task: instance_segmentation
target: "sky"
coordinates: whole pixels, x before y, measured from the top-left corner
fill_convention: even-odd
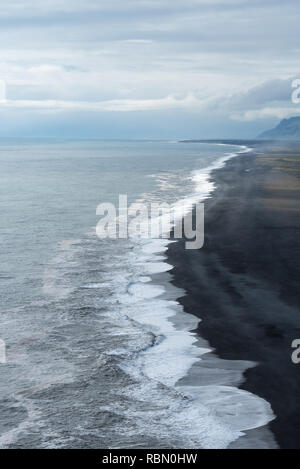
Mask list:
[[[300,105],[291,101],[293,79],[300,78],[299,0],[172,0],[2,0],[0,4],[0,81],[6,86],[5,99],[0,100],[0,137],[65,137],[123,139],[224,138],[254,138],[261,132],[276,125],[281,119],[300,114]]]

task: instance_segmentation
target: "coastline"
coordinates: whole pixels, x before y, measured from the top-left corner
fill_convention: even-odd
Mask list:
[[[200,338],[206,339],[216,355],[222,359],[255,362],[256,366],[247,369],[244,373],[244,380],[238,387],[263,398],[270,403],[276,418],[268,425],[280,448],[300,448],[300,405],[297,401],[300,378],[299,370],[291,359],[293,339],[300,337],[299,298],[297,283],[299,272],[300,241],[298,236],[300,225],[298,208],[300,199],[298,149],[293,146],[280,144],[276,146],[256,142],[252,153],[239,155],[226,162],[225,167],[212,171],[211,178],[216,187],[211,198],[205,201],[205,245],[200,251],[186,251],[183,240],[170,244],[168,250],[168,262],[175,267],[171,270],[173,284],[187,292],[179,300],[185,312],[195,315],[201,320],[197,328]]]

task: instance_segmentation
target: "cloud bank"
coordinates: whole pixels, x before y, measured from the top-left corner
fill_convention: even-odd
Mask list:
[[[0,5],[0,24],[2,35],[0,47],[0,78],[6,81],[7,101],[1,104],[0,114],[4,122],[0,135],[28,134],[28,118],[35,128],[37,135],[55,134],[55,114],[57,118],[57,135],[71,135],[75,132],[74,119],[82,124],[79,134],[90,135],[91,128],[95,129],[95,137],[105,138],[107,130],[104,119],[114,119],[114,135],[117,139],[127,128],[129,137],[144,137],[152,129],[151,137],[171,136],[176,137],[180,128],[181,136],[204,137],[214,136],[227,137],[253,136],[276,122],[280,118],[299,114],[300,108],[291,102],[291,85],[293,78],[300,78],[298,35],[298,22],[300,7],[298,0],[287,0],[284,4],[278,0],[188,0],[103,0],[26,0],[4,1]],[[137,123],[128,130],[126,119]],[[160,117],[162,122],[153,127],[153,118],[157,123]],[[172,113],[172,118],[165,119],[166,113]]]

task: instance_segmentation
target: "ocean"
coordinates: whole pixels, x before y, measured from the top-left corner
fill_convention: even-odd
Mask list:
[[[165,239],[98,239],[95,229],[99,218],[96,214],[98,203],[118,203],[119,194],[126,194],[129,202],[181,204],[185,201],[202,201],[213,196],[214,187],[209,177],[211,170],[220,166],[229,158],[242,155],[248,148],[234,145],[156,141],[81,141],[36,139],[0,141],[1,232],[1,261],[0,274],[1,296],[1,325],[0,338],[6,345],[6,363],[0,364],[1,381],[0,390],[0,448],[226,448],[248,430],[261,428],[274,418],[269,404],[261,398],[238,388],[244,370],[255,365],[250,362],[222,360],[213,354],[208,344],[193,332],[199,320],[183,311],[177,300],[186,293],[172,285],[172,266],[165,261],[168,244],[176,241]],[[211,367],[202,367],[202,356],[209,354]]]

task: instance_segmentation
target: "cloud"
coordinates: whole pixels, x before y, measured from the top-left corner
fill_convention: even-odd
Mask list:
[[[8,100],[3,103],[2,106],[15,109],[20,108],[34,110],[66,110],[101,111],[119,112],[142,111],[164,110],[173,109],[189,109],[201,106],[200,102],[192,95],[189,95],[182,99],[175,99],[177,98],[171,95],[161,99],[155,99],[133,100],[128,99],[118,100],[110,100],[98,102],[78,101],[45,100]]]
[[[239,113],[233,113],[230,117],[234,120],[242,121],[246,122],[255,121],[259,119],[264,119],[274,118],[282,120],[282,119],[291,117],[295,116],[299,116],[300,112],[300,108],[294,107],[285,108],[275,107],[266,107],[266,108],[247,110],[243,112]]]
[[[247,122],[259,119],[267,119],[272,118],[281,119],[299,115],[300,111],[300,106],[292,103],[292,93],[294,89],[292,86],[295,76],[284,80],[273,80],[267,81],[260,85],[252,88],[247,92],[234,95],[229,98],[226,107],[230,115],[231,119],[243,121]]]
[[[54,115],[70,120],[71,113],[92,113],[95,120],[97,113],[125,114],[140,111],[146,123],[147,113],[172,111],[178,127],[186,125],[180,122],[182,112],[190,113],[191,118],[218,124],[220,133],[231,124],[234,132],[238,122],[247,123],[257,119],[261,122],[279,118],[284,114],[298,111],[290,103],[290,77],[297,77],[299,50],[298,46],[300,5],[298,0],[286,0],[283,7],[279,0],[157,0],[26,0],[3,0],[0,5],[1,45],[0,79],[6,80],[8,103],[1,107],[3,113],[13,113],[16,130],[24,125],[25,113],[37,114]],[[116,138],[121,130],[115,128]],[[82,132],[87,132],[83,123]]]
[[[237,5],[247,3],[247,0],[189,0],[188,6],[181,0],[112,0],[108,1],[90,0],[26,0],[11,0],[9,1],[2,1],[0,5],[0,14],[8,16],[18,13],[27,16],[32,16],[55,12],[80,12],[85,11],[92,12],[99,11],[132,10],[136,11],[143,10],[160,10],[164,9],[179,10],[184,10],[204,6]]]

